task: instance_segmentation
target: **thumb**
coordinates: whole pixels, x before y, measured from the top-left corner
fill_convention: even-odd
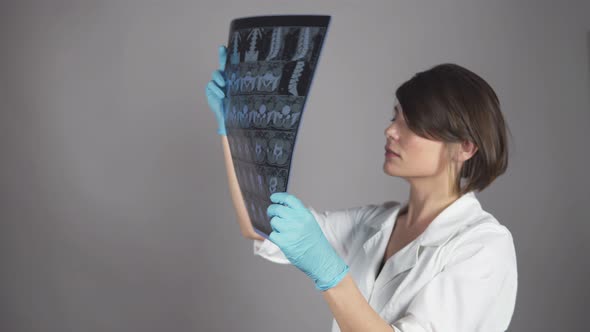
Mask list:
[[[222,71],[226,70],[225,69],[227,57],[227,48],[223,45],[221,45],[218,50],[219,62],[219,69]]]

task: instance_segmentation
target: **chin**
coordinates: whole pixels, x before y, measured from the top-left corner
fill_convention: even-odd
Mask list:
[[[389,167],[385,164],[384,163],[383,169],[384,173],[391,176],[400,176],[393,167]]]

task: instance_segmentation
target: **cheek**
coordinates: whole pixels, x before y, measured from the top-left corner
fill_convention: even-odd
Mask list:
[[[440,157],[442,145],[438,142],[431,141],[417,136],[407,142],[407,150],[408,161],[412,164],[415,169],[419,169],[425,172],[429,172],[436,171],[440,166],[441,159]]]

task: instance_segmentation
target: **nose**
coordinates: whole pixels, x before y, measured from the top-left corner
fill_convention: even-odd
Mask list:
[[[397,141],[399,138],[399,132],[397,127],[396,122],[392,122],[390,125],[385,128],[384,133],[385,137],[389,139],[390,138]]]

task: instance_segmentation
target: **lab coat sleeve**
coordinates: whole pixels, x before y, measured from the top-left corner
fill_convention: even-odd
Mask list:
[[[410,303],[404,316],[391,324],[396,332],[495,332],[507,330],[514,310],[517,288],[517,275],[515,251],[512,236],[505,226],[494,227],[484,226],[468,240],[457,246],[449,261],[437,275],[421,289]]]
[[[328,241],[343,260],[348,264],[349,255],[353,237],[365,216],[366,216],[378,207],[374,203],[350,208],[323,211],[319,211],[308,205],[307,207],[315,218]],[[260,240],[253,240],[253,250],[254,254],[262,257],[269,261],[281,264],[291,264],[279,247],[268,239]]]

